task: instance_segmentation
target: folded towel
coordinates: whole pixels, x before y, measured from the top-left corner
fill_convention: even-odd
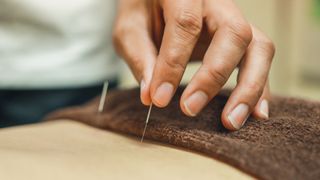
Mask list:
[[[220,120],[221,113],[229,95],[230,91],[223,91],[213,99],[203,111],[198,116],[193,118],[185,116],[181,111],[179,107],[179,98],[184,88],[180,87],[168,107],[161,109],[154,107],[151,114],[145,138],[199,152],[213,158],[218,159],[258,178],[267,179],[320,179],[320,103],[292,98],[274,97],[270,103],[270,120],[257,120],[251,117],[240,131],[230,132],[223,127]],[[141,137],[147,113],[148,107],[143,106],[140,102],[138,89],[132,89],[130,90],[116,90],[108,94],[103,113],[97,114],[98,105],[99,99],[98,98],[83,106],[64,109],[50,114],[47,119],[56,119],[67,118],[82,122],[96,127],[133,135]]]

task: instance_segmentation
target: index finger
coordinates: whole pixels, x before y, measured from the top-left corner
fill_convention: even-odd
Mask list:
[[[150,90],[152,101],[157,107],[165,107],[170,101],[176,89],[180,82],[186,66],[189,60],[202,28],[202,1],[186,0],[174,0],[176,1],[163,0],[162,2],[165,24],[164,33],[158,57],[154,69]]]

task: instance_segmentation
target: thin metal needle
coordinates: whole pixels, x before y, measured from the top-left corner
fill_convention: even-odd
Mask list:
[[[101,113],[103,110],[105,102],[106,95],[107,95],[108,86],[109,84],[107,80],[106,82],[104,82],[102,93],[100,100],[99,106],[98,109],[98,113]]]
[[[141,142],[143,142],[145,134],[147,127],[151,112],[152,106],[152,104],[150,104],[147,116],[145,123],[145,125],[143,133],[141,138]]]

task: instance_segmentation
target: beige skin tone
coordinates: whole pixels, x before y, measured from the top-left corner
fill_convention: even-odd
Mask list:
[[[201,59],[202,65],[193,77],[181,96],[180,105],[183,112],[189,116],[196,116],[203,108],[221,89],[235,69],[239,67],[238,82],[224,108],[221,118],[223,125],[230,130],[237,130],[241,128],[250,114],[259,119],[268,119],[269,113],[268,101],[270,96],[268,82],[268,76],[275,51],[272,41],[258,29],[246,21],[242,14],[232,0],[121,0],[119,5],[118,13],[114,29],[114,44],[118,52],[125,60],[130,67],[137,81],[141,83],[141,102],[146,105],[152,103],[159,107],[167,106],[180,82],[187,64],[192,60]]]

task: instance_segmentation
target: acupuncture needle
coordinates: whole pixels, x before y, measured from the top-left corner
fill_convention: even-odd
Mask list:
[[[101,113],[103,110],[105,102],[106,95],[107,95],[108,86],[109,84],[107,80],[106,82],[104,82],[103,88],[101,96],[99,105],[98,109],[98,113]]]
[[[147,116],[145,123],[144,129],[143,132],[141,139],[141,144],[143,142],[145,134],[149,120],[151,112],[152,106],[152,102],[149,107],[148,113]]]

